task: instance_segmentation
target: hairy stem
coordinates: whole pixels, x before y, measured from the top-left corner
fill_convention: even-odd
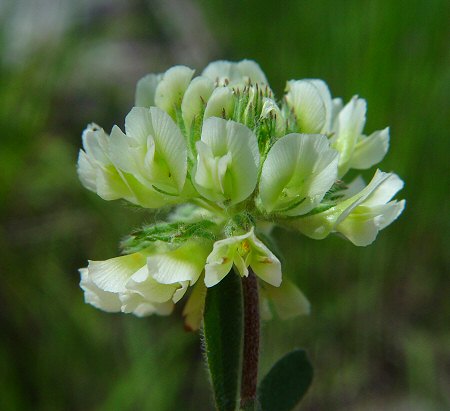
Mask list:
[[[243,357],[241,389],[241,408],[250,411],[254,410],[256,406],[256,399],[258,372],[259,349],[260,327],[259,306],[258,287],[257,278],[253,272],[249,267],[249,274],[247,278],[244,277],[242,281],[243,286],[244,318],[244,334]]]

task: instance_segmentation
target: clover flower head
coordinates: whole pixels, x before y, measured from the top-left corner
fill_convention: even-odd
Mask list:
[[[271,249],[270,230],[275,225],[292,228],[314,239],[322,239],[332,233],[337,233],[359,246],[371,245],[379,232],[395,220],[403,210],[405,201],[391,200],[404,184],[396,174],[378,171],[366,187],[361,178],[345,184],[345,174],[352,169],[367,169],[381,161],[387,152],[389,141],[389,128],[364,135],[367,103],[356,95],[345,106],[340,98],[333,98],[325,82],[317,79],[292,80],[287,82],[285,95],[277,100],[260,66],[250,59],[238,62],[218,61],[209,64],[199,76],[187,66],[174,66],[164,73],[147,75],[137,83],[135,105],[126,117],[124,131],[115,125],[109,134],[95,124],[89,125],[83,133],[77,172],[84,186],[106,200],[122,199],[144,208],[166,210],[167,220],[139,228],[122,242],[123,256],[104,261],[92,261],[79,271],[86,302],[106,311],[134,313],[139,316],[171,313],[174,305],[193,287],[183,313],[188,327],[194,329],[200,326],[206,291],[234,271],[245,278],[251,269],[260,280],[260,290],[264,301],[271,300],[276,311],[282,318],[309,312],[309,303],[293,283],[283,277],[281,260]]]

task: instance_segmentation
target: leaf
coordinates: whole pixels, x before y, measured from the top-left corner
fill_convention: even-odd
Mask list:
[[[217,285],[207,290],[204,318],[204,346],[207,365],[210,373],[216,406],[218,411],[233,411],[237,408],[238,391],[240,379],[240,368],[242,351],[243,315],[242,288],[240,277],[232,272],[228,275]]]
[[[304,350],[297,349],[283,356],[272,368],[260,383],[259,390],[259,398],[262,411],[288,411],[293,410],[303,397],[307,391],[313,379],[313,370]]]

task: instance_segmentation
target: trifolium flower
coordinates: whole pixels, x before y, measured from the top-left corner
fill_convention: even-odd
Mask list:
[[[165,112],[155,107],[149,109],[134,107],[125,119],[125,135],[116,125],[112,130],[110,138],[110,155],[114,162],[120,170],[133,176],[141,183],[156,190],[160,193],[164,192],[174,196],[180,195],[185,185],[187,168],[187,150],[186,143],[179,129]]]
[[[350,169],[368,169],[382,160],[387,152],[389,143],[389,132],[388,128],[373,133],[369,136],[364,136],[363,131],[366,119],[367,104],[365,100],[355,96],[343,107],[341,98],[332,99],[330,92],[326,84],[322,80],[309,79],[288,81],[286,88],[287,92],[285,98],[283,109],[289,122],[290,129],[303,133],[320,133],[330,137],[331,146],[340,153],[338,173],[340,178]]]
[[[248,233],[223,239],[215,242],[213,250],[207,258],[205,269],[205,283],[207,287],[212,287],[221,281],[231,270],[233,265],[241,276],[247,277],[249,272],[247,267],[251,267],[255,274],[264,281],[274,286],[278,287],[281,283],[281,264],[277,257],[256,237],[253,228]]]
[[[279,213],[292,216],[306,214],[321,202],[324,196],[337,179],[337,171],[338,153],[331,148],[326,137],[322,135],[308,134],[298,134],[294,133],[285,136],[277,140],[270,150],[263,165],[260,182],[259,190],[262,206],[266,212]]]
[[[329,131],[331,123],[332,107],[331,95],[326,84],[322,80],[308,79],[306,80],[288,81],[286,88],[287,92],[285,98],[287,106],[287,110],[292,110],[295,116],[296,128],[299,132],[314,134],[321,133],[325,134]]]
[[[256,136],[248,127],[231,120],[224,120],[216,117],[212,117],[204,121],[200,140],[196,144],[197,154],[197,162],[193,169],[193,181],[199,193],[207,199],[217,203],[230,205],[239,203],[246,199],[254,190],[256,185],[260,156]]]
[[[216,82],[217,86],[242,86],[246,84],[268,84],[266,76],[257,63],[251,60],[243,60],[236,63],[222,60],[210,63],[204,70],[202,74],[203,76],[207,77]]]
[[[359,169],[367,169],[381,161],[387,152],[389,143],[389,129],[386,128],[380,131],[376,131],[368,137],[362,134],[366,119],[367,104],[365,100],[354,96],[347,105],[338,112],[335,118],[332,130],[334,134],[331,140],[332,147],[340,152],[339,167],[339,176],[343,176],[350,168]]]
[[[317,213],[292,221],[293,225],[304,234],[315,239],[322,239],[332,232],[337,232],[343,235],[356,245],[363,246],[371,244],[375,239],[379,231],[391,224],[401,213],[405,206],[405,201],[390,201],[395,194],[403,187],[403,182],[396,174],[377,171],[371,182],[363,189],[350,197],[344,195],[336,205],[322,212]]]
[[[188,241],[178,247],[169,247],[164,243],[155,243],[153,247],[138,252],[104,261],[90,261],[88,267],[80,269],[82,280],[80,284],[85,293],[85,301],[99,308],[111,312],[131,312],[139,316],[155,313],[165,315],[171,312],[174,304],[182,298],[186,291],[188,286],[196,283],[204,267],[207,256],[212,247],[212,243],[200,241]]]
[[[355,96],[344,106],[341,98],[333,98],[325,82],[317,79],[292,80],[287,82],[285,95],[276,99],[265,75],[257,63],[244,59],[240,62],[217,61],[209,64],[199,76],[187,66],[176,66],[163,73],[147,75],[137,83],[135,105],[125,119],[125,131],[114,125],[110,135],[92,123],[83,133],[83,148],[79,153],[78,174],[84,186],[106,200],[122,199],[147,209],[165,209],[156,215],[167,218],[136,230],[122,242],[122,256],[103,261],[92,261],[79,271],[86,302],[109,312],[129,312],[137,315],[168,314],[185,294],[189,296],[183,311],[186,327],[193,330],[201,326],[206,293],[228,275],[248,276],[251,269],[259,280],[263,307],[271,307],[282,319],[309,312],[309,303],[299,289],[286,278],[281,262],[272,249],[271,228],[277,225],[294,229],[314,239],[322,239],[335,232],[361,247],[373,243],[378,233],[401,215],[405,202],[392,199],[404,184],[396,174],[378,171],[366,187],[360,178],[346,183],[346,172],[351,169],[367,169],[382,160],[388,149],[389,133],[387,128],[365,136],[364,131],[367,108],[365,100]]]

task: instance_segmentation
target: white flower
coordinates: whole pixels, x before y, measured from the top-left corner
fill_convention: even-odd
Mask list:
[[[263,165],[259,188],[259,194],[263,208],[268,212],[280,213],[290,216],[306,214],[320,203],[326,193],[337,179],[337,169],[338,153],[329,147],[329,142],[325,136],[320,135],[294,134],[287,135],[276,141],[270,150]]]
[[[156,208],[179,202],[189,196],[190,185],[185,185],[187,169],[187,149],[185,141],[180,131],[171,118],[163,111],[155,107],[148,109],[141,107],[134,107],[127,116],[125,122],[126,135],[115,125],[109,137],[99,126],[91,125],[83,132],[83,145],[84,151],[80,150],[78,162],[78,174],[84,186],[106,200],[125,199],[135,204],[150,208]]]
[[[136,88],[135,99],[135,106],[142,107],[148,107],[155,106],[155,97],[156,89],[163,77],[163,74],[148,74],[137,82]]]
[[[268,84],[266,76],[257,63],[251,60],[244,60],[237,62],[233,62],[221,60],[210,63],[204,70],[202,74],[203,76],[207,77],[216,82],[218,86],[228,85],[233,86],[243,86],[247,84],[259,83]]]
[[[169,114],[172,118],[176,118],[176,111],[181,105],[184,94],[188,87],[195,71],[185,66],[174,66],[164,73],[155,90],[155,98],[154,96],[155,105]]]
[[[77,170],[80,180],[86,188],[96,193],[102,198],[106,200],[112,200],[124,198],[134,202],[135,198],[125,178],[115,167],[109,155],[109,136],[97,125],[91,123],[84,131],[82,136],[83,146],[84,150],[80,150],[78,159]]]
[[[246,199],[253,191],[256,185],[259,160],[259,152],[255,134],[248,127],[233,121],[212,117],[204,121],[201,138],[196,144],[198,154],[197,163],[193,171],[194,183],[199,193],[209,200],[229,204],[236,204]]]
[[[396,174],[377,171],[371,182],[361,191],[349,198],[345,198],[335,206],[323,212],[300,218],[290,222],[304,234],[315,239],[322,239],[332,232],[339,232],[356,245],[363,246],[371,244],[375,239],[379,231],[391,224],[402,213],[406,201],[390,201],[395,194],[403,187],[403,182]]]
[[[368,137],[362,134],[366,120],[366,115],[367,105],[365,100],[354,96],[349,103],[338,112],[334,120],[333,128],[332,147],[339,151],[340,155],[339,162],[339,176],[343,176],[350,168],[359,169],[367,169],[381,161],[384,157],[388,149],[389,143],[389,128],[383,130],[374,132]]]
[[[288,108],[293,110],[296,117],[297,131],[304,133],[313,134],[321,133],[324,134],[328,132],[330,128],[333,106],[331,97],[327,84],[321,80],[313,79],[307,79],[305,80],[293,80],[287,82],[286,90],[287,92],[285,98]]]
[[[88,267],[79,269],[81,279],[80,282],[80,286],[84,292],[85,302],[90,304],[97,308],[107,312],[120,312],[121,308],[121,302],[118,294],[113,292],[105,291],[97,286],[90,277]]]
[[[85,301],[100,309],[111,312],[131,312],[139,316],[154,314],[169,315],[173,308],[173,304],[181,299],[189,286],[195,284],[204,268],[207,256],[213,246],[209,241],[188,241],[173,249],[161,244],[154,248],[104,261],[89,261],[88,267],[80,269],[81,279],[80,286],[85,292]]]
[[[102,198],[106,200],[114,200],[122,198],[134,204],[140,205],[144,207],[154,208],[159,207],[176,202],[177,198],[172,196],[169,197],[158,192],[152,187],[137,180],[136,177],[118,168],[111,154],[110,144],[111,140],[109,136],[100,128],[94,124],[87,127],[83,134],[83,146],[84,150],[80,150],[78,160],[77,171],[82,184],[88,189],[96,193]]]
[[[214,243],[213,251],[208,255],[205,270],[205,283],[207,287],[212,287],[221,281],[230,271],[234,265],[241,276],[248,276],[248,267],[250,266],[256,275],[266,282],[276,287],[281,284],[281,264],[277,257],[256,237],[253,228],[248,232],[242,235],[227,238]]]
[[[187,148],[183,135],[167,113],[155,107],[148,109],[141,107],[134,107],[127,116],[125,120],[125,135],[117,126],[113,127],[110,138],[110,156],[117,168],[131,175],[144,186],[154,190],[156,194],[165,193],[175,197],[181,195],[186,181],[187,165]]]
[[[149,108],[152,106],[157,106],[169,114],[172,118],[176,119],[176,111],[181,106],[184,95],[190,84],[194,71],[188,67],[179,65],[175,66],[160,74],[148,74],[139,80],[136,87],[135,102],[135,106]]]
[[[200,76],[193,79],[186,90],[181,105],[182,116],[187,132],[189,132],[194,119],[199,119],[203,112],[210,97],[214,90],[214,82],[208,78],[203,76]]]
[[[216,117],[225,118],[229,119],[233,113],[235,103],[235,99],[233,91],[227,87],[219,87],[215,88],[206,105],[204,113],[204,120],[210,117]]]
[[[141,253],[136,253],[125,256],[113,258],[105,261],[90,261],[87,268],[80,269],[81,278],[80,287],[85,291],[85,302],[105,311],[112,312],[132,312],[139,316],[147,315],[155,313],[163,315],[170,314],[174,305],[170,297],[180,285],[165,286],[163,290],[154,280],[149,279],[149,284],[157,291],[152,294],[167,296],[168,295],[166,299],[157,298],[156,301],[143,298],[139,293],[135,298],[132,310],[126,301],[132,297],[133,292],[127,289],[127,283],[135,276],[139,277],[142,273],[146,271],[146,256]]]
[[[275,120],[275,136],[280,137],[285,134],[286,126],[284,117],[280,109],[274,100],[271,98],[263,97],[263,103],[262,108],[260,116],[261,119],[274,118]]]
[[[344,108],[340,98],[332,99],[328,87],[324,81],[313,79],[295,80],[287,82],[287,92],[285,98],[287,106],[285,110],[293,110],[296,120],[297,130],[304,133],[319,133],[333,136],[331,140],[332,146],[340,153],[338,173],[339,177],[343,176],[350,168],[361,169],[366,169],[381,161],[388,150],[389,140],[389,132],[387,128],[373,133],[368,137],[362,134],[366,119],[366,101],[355,96]]]

